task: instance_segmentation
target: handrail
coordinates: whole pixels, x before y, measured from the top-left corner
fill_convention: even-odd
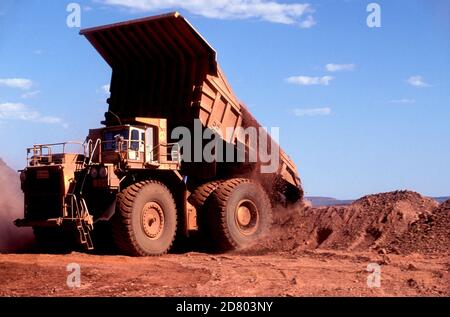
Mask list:
[[[61,146],[63,151],[55,154],[63,154],[61,155],[70,154],[81,154],[86,155],[84,145],[85,144],[77,141],[69,141],[65,142],[58,143],[40,144],[35,144],[31,147],[27,148],[27,165],[38,165],[42,163],[44,164],[51,164],[53,156],[55,151],[53,149],[54,147]],[[80,151],[66,151],[68,145],[80,145]],[[43,159],[47,159],[45,163],[43,163]],[[45,155],[44,152],[46,149],[47,153]],[[33,162],[33,164],[30,163]]]
[[[101,163],[101,146],[98,146],[102,143],[101,139],[97,139],[95,143],[94,147],[92,151],[90,151],[89,156],[90,156],[89,163],[87,164],[91,165],[92,163],[93,158],[96,150],[99,148],[99,163]],[[92,141],[91,144],[92,146]]]
[[[91,165],[92,164],[96,153],[98,150],[99,162],[97,163],[101,163],[102,157],[103,146],[107,144],[115,144],[116,146],[105,152],[113,151],[118,152],[124,152],[132,150],[130,145],[133,143],[139,143],[138,149],[145,148],[145,141],[139,140],[126,139],[116,140],[109,140],[105,141],[98,138],[94,144],[94,140],[92,139],[87,140],[86,145],[88,149],[88,153],[87,158],[89,158],[87,165]],[[150,152],[150,154],[154,154],[156,152],[162,147],[173,150],[169,151],[163,151],[166,153],[161,158],[167,161],[169,157],[173,157],[176,156],[176,160],[170,160],[173,162],[181,163],[180,147],[179,143],[161,143],[153,148]],[[140,152],[146,152],[142,151],[136,150]],[[174,151],[176,155],[174,155]]]
[[[158,151],[160,147],[164,147],[168,150],[171,146],[172,148],[172,149],[171,153],[166,152],[166,154],[164,158],[167,160],[167,159],[170,155],[172,157],[173,146],[174,148],[175,146],[179,149],[177,149],[178,155],[180,151],[180,147],[179,143],[161,143],[153,148],[150,152],[150,154],[154,153],[157,149]],[[178,158],[179,159],[175,161],[179,163],[181,162],[181,157],[179,154]]]
[[[123,152],[122,144],[125,144],[127,151],[131,149],[131,144],[135,142],[139,143],[139,150],[143,144],[145,147],[145,142],[140,140],[133,140],[127,139],[117,142],[116,140],[104,141],[103,142],[99,137],[95,142],[91,139],[84,142],[71,141],[58,143],[40,144],[36,144],[32,147],[27,149],[27,162],[29,166],[47,165],[53,163],[52,161],[54,153],[53,147],[62,146],[62,152],[57,154],[83,154],[85,158],[84,164],[92,165],[93,161],[96,152],[98,151],[99,163],[102,161],[102,145],[104,144],[116,142],[117,144],[115,151]],[[151,155],[158,151],[163,147],[167,149],[171,149],[171,151],[161,151],[165,154],[160,159],[168,160],[170,156],[173,162],[181,163],[180,146],[178,143],[161,143],[153,148],[150,152]],[[80,151],[76,152],[66,152],[68,145],[80,145],[81,147]],[[173,156],[177,156],[175,160],[173,160]],[[47,151],[46,155],[43,151]]]
[[[90,157],[92,143],[92,139],[88,139],[83,143],[84,145],[84,151],[86,157],[88,155],[86,155],[88,152]]]
[[[54,143],[42,144],[34,144],[33,147],[50,146],[55,146],[69,144],[74,144],[81,145],[81,146],[85,143],[78,141],[67,141],[65,142]]]
[[[75,194],[71,193],[72,194],[67,194],[68,197],[70,197],[70,203],[71,215],[70,215],[72,219],[77,218],[79,218],[80,215],[79,210],[80,209],[78,204],[78,200]],[[76,214],[74,217],[74,209]],[[77,208],[74,208],[75,207]]]

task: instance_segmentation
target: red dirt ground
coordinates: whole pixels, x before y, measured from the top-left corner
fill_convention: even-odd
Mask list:
[[[150,258],[143,258],[75,253],[63,255],[29,254],[0,254],[0,296],[450,296],[450,275],[448,202],[441,205],[416,193],[402,191],[364,197],[348,207],[332,207],[306,210],[300,209],[278,211],[272,235],[252,248],[221,255],[193,252]],[[66,284],[67,275],[66,266],[70,263],[78,263],[81,267],[81,288],[72,290]],[[381,266],[381,287],[370,288],[367,284],[367,266],[372,262]]]
[[[21,216],[21,196],[18,182],[1,182],[7,185],[0,194],[0,251],[17,253],[0,254],[0,296],[446,296],[450,296],[450,201],[440,204],[411,191],[402,191],[366,196],[348,206],[317,208],[276,209],[274,227],[268,236],[259,243],[250,248],[220,255],[192,252],[145,258],[77,253],[52,255],[36,253],[29,241],[29,233],[18,232],[11,224],[13,218]],[[81,288],[70,289],[66,283],[69,273],[66,268],[69,263],[78,263],[81,269]],[[376,263],[381,266],[381,287],[369,287],[367,281],[371,273],[367,271],[367,265]],[[30,253],[17,254],[27,241]],[[12,175],[0,162],[0,176],[5,171]]]
[[[370,252],[355,252],[314,250],[292,254],[284,252],[249,256],[239,254],[211,255],[201,253],[171,254],[157,258],[133,258],[118,256],[103,256],[75,253],[67,255],[48,255],[16,254],[0,255],[0,296],[449,296],[450,258],[435,255],[427,256],[418,254],[406,256],[392,255],[388,257]],[[81,288],[72,290],[66,284],[68,273],[66,269],[67,264],[76,262],[81,266]],[[367,287],[367,279],[370,273],[366,271],[368,263],[381,263],[381,288],[371,288]]]

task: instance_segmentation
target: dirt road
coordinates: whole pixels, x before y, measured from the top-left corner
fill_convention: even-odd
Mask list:
[[[119,256],[102,256],[74,253],[66,255],[6,254],[0,255],[0,296],[450,296],[450,260],[448,256],[427,256],[414,254],[406,256],[318,250],[293,254],[287,253],[279,253],[249,256],[241,254],[214,255],[198,253],[175,254],[151,258],[134,258]],[[71,290],[66,284],[68,273],[65,267],[70,263],[78,263],[81,268],[81,288]],[[369,274],[366,270],[369,263],[377,263],[381,265],[381,287],[368,288],[367,283]]]

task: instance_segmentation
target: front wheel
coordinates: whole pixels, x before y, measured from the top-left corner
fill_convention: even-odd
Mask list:
[[[208,212],[210,233],[216,242],[218,249],[224,251],[232,249],[240,249],[250,246],[260,239],[263,235],[267,234],[272,224],[272,210],[270,201],[262,186],[257,183],[247,179],[231,179],[222,183],[212,194]]]
[[[175,238],[177,225],[177,216],[176,205],[172,195],[168,188],[163,184],[157,181],[151,180],[137,183],[130,186],[121,192],[118,196],[117,209],[112,221],[113,234],[114,240],[119,250],[126,255],[135,256],[145,256],[160,255],[169,251]]]

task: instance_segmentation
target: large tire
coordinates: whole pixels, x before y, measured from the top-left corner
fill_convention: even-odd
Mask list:
[[[163,184],[157,181],[152,180],[137,183],[130,186],[123,190],[117,197],[117,209],[112,221],[112,231],[114,241],[120,252],[126,255],[135,256],[152,256],[166,254],[170,249],[175,239],[177,226],[177,214],[176,205],[172,195],[168,188]]]
[[[218,188],[221,183],[221,181],[212,181],[199,186],[192,193],[189,197],[188,199],[189,203],[190,203],[199,211],[203,210],[205,208],[205,204],[208,199],[213,192]]]
[[[270,200],[261,185],[248,179],[231,179],[221,183],[219,187],[212,193],[211,199],[208,203],[208,216],[209,230],[210,234],[215,241],[218,250],[223,251],[246,248],[252,245],[270,230],[272,222],[272,210]]]
[[[211,250],[214,246],[210,238],[207,214],[208,214],[208,203],[212,193],[218,188],[221,183],[222,182],[217,180],[206,183],[199,186],[194,190],[188,198],[188,202],[193,205],[196,209],[197,215],[197,220],[198,230],[189,234],[189,248],[200,251],[204,251]]]

